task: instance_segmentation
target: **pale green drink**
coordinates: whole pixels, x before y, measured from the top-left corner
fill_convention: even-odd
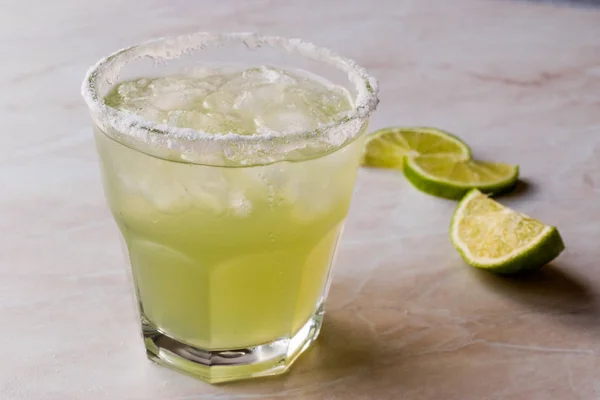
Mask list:
[[[246,139],[260,135],[266,142],[286,144],[297,132],[313,130],[313,135],[339,121],[348,122],[354,101],[346,89],[305,71],[268,66],[245,68],[229,67],[199,68],[170,76],[139,78],[122,81],[107,92],[104,103],[136,121],[140,118],[166,130],[177,128],[184,134],[201,131],[208,143],[224,141],[239,154],[254,152],[267,158],[264,162],[210,163],[187,162],[188,153],[178,151],[178,156],[153,156],[97,126],[95,130],[108,203],[122,233],[130,259],[146,344],[150,357],[161,363],[214,382],[283,372],[317,335],[320,328],[332,261],[349,206],[366,126],[362,121],[355,126],[359,131],[343,147],[324,153],[309,146],[298,147],[288,158],[270,158],[269,149],[258,148]],[[214,151],[217,156],[230,157],[227,149]]]

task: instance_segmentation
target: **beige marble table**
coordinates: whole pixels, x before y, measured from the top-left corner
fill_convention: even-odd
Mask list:
[[[502,399],[507,400],[600,399],[600,9],[563,7],[507,0],[301,0],[293,1],[245,0],[43,1],[4,0],[0,9],[0,353],[0,400],[134,399],[139,400],[252,399]],[[560,228],[569,249],[541,274],[521,280],[500,279],[465,266],[448,241],[447,227],[454,203],[417,193],[397,172],[361,170],[327,305],[328,313],[321,338],[287,376],[214,387],[154,365],[146,360],[136,324],[117,232],[104,203],[87,111],[79,95],[79,85],[87,66],[112,50],[147,38],[198,30],[219,31],[255,30],[304,38],[333,48],[367,66],[381,81],[381,106],[372,120],[372,129],[388,125],[436,125],[464,136],[479,157],[519,163],[526,185],[503,201]]]

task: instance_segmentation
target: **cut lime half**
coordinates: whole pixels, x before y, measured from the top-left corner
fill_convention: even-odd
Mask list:
[[[459,200],[469,191],[476,188],[485,193],[498,194],[511,190],[517,183],[519,172],[518,166],[501,163],[477,161],[449,156],[438,156],[434,155],[414,156],[408,155],[404,161],[404,173],[407,179],[418,189],[429,194],[450,199]]]
[[[453,216],[450,229],[450,236],[453,244],[467,263],[475,267],[502,274],[518,273],[538,268],[547,264],[559,255],[565,247],[559,232],[555,227],[546,225],[539,221],[505,207],[477,190],[471,190],[460,202]]]
[[[468,146],[456,136],[438,129],[425,127],[399,128],[385,128],[374,132],[368,136],[363,155],[362,164],[368,166],[403,169],[405,155],[424,155],[451,156],[462,160],[470,159],[471,152]]]

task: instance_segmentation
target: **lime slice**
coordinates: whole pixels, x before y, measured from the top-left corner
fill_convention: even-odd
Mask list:
[[[475,267],[502,274],[518,273],[537,268],[547,264],[559,255],[566,248],[558,231],[555,227],[546,225],[534,219],[505,207],[476,190],[471,190],[460,202],[453,216],[450,231],[451,240],[466,262]]]
[[[497,194],[511,190],[517,183],[519,171],[518,166],[501,163],[467,160],[450,156],[427,155],[425,156],[406,156],[404,162],[404,172],[407,179],[417,188],[422,191],[435,196],[458,200],[462,198],[469,190],[476,188],[486,193]]]
[[[457,137],[449,133],[433,128],[416,127],[418,128],[385,128],[374,132],[367,137],[362,160],[363,165],[379,167],[402,169],[405,155],[444,155],[451,156],[461,159],[470,159],[471,155],[469,147]]]

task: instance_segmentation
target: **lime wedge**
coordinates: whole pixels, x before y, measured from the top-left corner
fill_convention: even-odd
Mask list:
[[[462,198],[469,190],[476,188],[486,193],[497,194],[511,190],[517,183],[519,171],[518,166],[501,163],[476,161],[468,159],[463,159],[450,156],[427,155],[425,156],[406,156],[404,162],[404,172],[407,179],[417,188],[422,191],[435,196],[458,200]]]
[[[470,159],[471,155],[469,147],[457,137],[449,133],[433,128],[418,127],[416,128],[385,128],[374,132],[368,136],[363,155],[362,164],[368,166],[402,169],[405,155],[440,155],[452,156],[458,159]]]
[[[475,267],[502,274],[518,273],[544,266],[558,256],[565,248],[564,244],[558,230],[554,227],[543,224],[539,221],[505,207],[476,190],[471,190],[460,202],[453,216],[450,231],[451,240],[466,262]]]

